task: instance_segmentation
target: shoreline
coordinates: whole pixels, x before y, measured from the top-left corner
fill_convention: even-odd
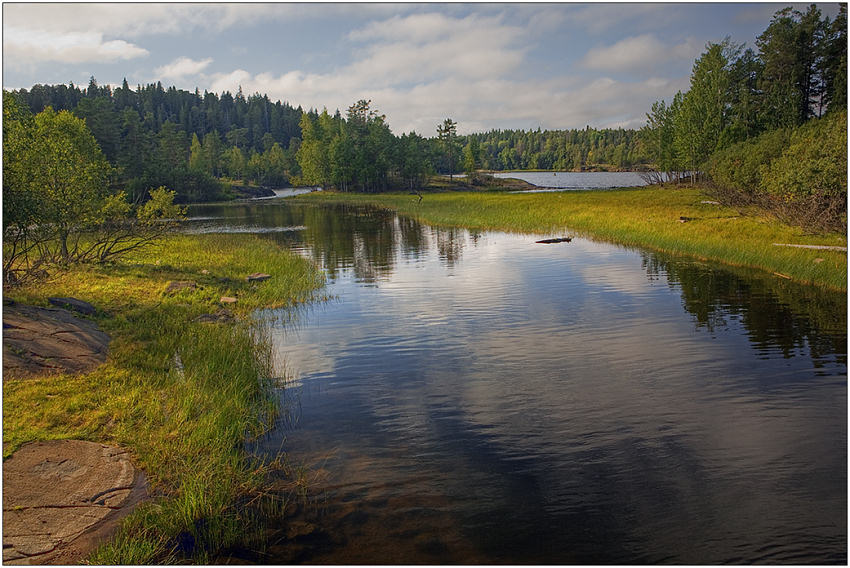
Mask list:
[[[847,247],[846,236],[838,234],[809,235],[801,229],[749,211],[741,211],[712,204],[699,187],[667,185],[607,190],[583,190],[511,193],[496,191],[422,193],[424,198],[420,204],[405,194],[364,194],[325,192],[294,198],[306,202],[340,202],[361,203],[385,207],[434,225],[524,233],[543,234],[567,232],[620,245],[638,247],[736,266],[759,269],[783,278],[840,292],[847,292],[847,252],[793,247],[777,247],[773,243]]]

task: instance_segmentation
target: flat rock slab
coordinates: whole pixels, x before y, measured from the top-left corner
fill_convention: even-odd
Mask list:
[[[89,320],[78,318],[68,311],[60,308],[43,308],[19,304],[3,305],[3,379],[61,372],[83,372],[98,366],[106,360],[110,337]]]
[[[24,446],[3,463],[3,564],[68,564],[82,560],[98,543],[115,529],[118,519],[130,512],[145,494],[144,476],[134,468],[124,450],[98,443],[76,440],[33,442]]]

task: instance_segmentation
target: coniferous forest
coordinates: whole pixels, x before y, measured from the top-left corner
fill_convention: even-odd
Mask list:
[[[115,167],[114,183],[136,198],[145,195],[147,188],[165,186],[177,191],[178,201],[204,201],[226,197],[225,181],[248,183],[274,187],[296,184],[336,185],[341,189],[372,191],[418,187],[429,173],[455,173],[477,169],[500,171],[523,169],[629,169],[646,163],[636,131],[621,129],[585,129],[544,131],[499,130],[463,136],[453,128],[441,137],[434,133],[393,135],[384,117],[366,101],[357,101],[344,114],[296,107],[261,94],[190,92],[157,83],[131,88],[125,80],[121,87],[99,86],[94,77],[86,88],[75,85],[37,85],[12,92],[33,115],[51,106],[55,111],[67,110],[84,119],[110,164]]]

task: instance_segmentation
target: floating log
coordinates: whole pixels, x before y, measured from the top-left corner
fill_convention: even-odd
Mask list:
[[[562,238],[557,238],[545,239],[536,241],[536,243],[541,244],[548,244],[566,242],[571,242],[572,238],[570,237],[564,237]]]

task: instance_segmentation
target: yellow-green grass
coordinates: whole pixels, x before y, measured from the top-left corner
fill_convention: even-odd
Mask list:
[[[245,454],[243,441],[249,436],[261,434],[274,420],[276,405],[272,390],[274,371],[270,342],[250,314],[254,309],[310,301],[323,282],[323,276],[307,261],[264,240],[248,235],[171,236],[160,245],[108,266],[81,266],[52,276],[48,281],[6,291],[6,296],[20,302],[45,305],[48,296],[74,296],[98,307],[97,324],[113,337],[107,362],[92,372],[3,381],[4,460],[26,441],[72,438],[119,444],[129,448],[157,497],[127,518],[118,536],[88,559],[99,564],[136,564],[189,561],[205,563],[221,550],[256,537],[249,527],[257,510],[239,505],[261,490],[265,466]],[[217,311],[221,295],[239,298],[232,309],[240,318],[237,324],[214,324],[193,322],[198,315]],[[165,295],[166,284],[174,280],[193,280],[199,287]],[[247,283],[245,276],[254,272],[267,272],[272,278],[260,283]]]
[[[423,200],[404,194],[363,195],[321,192],[298,197],[303,200],[331,202],[336,201],[367,203],[391,208],[434,225],[467,227],[471,229],[560,235],[568,233],[629,246],[641,247],[739,266],[758,268],[797,281],[843,291],[847,289],[847,252],[774,246],[774,243],[840,246],[846,247],[846,234],[808,234],[799,228],[787,225],[755,211],[740,212],[734,209],[701,202],[710,200],[699,188],[669,185],[661,187],[604,191],[581,191],[509,194],[488,192],[438,193],[425,195]]]

